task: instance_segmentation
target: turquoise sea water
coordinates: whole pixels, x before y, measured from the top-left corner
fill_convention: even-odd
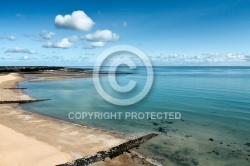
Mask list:
[[[21,105],[24,109],[63,120],[122,133],[139,136],[151,132],[158,132],[160,136],[142,145],[137,151],[141,153],[147,157],[155,159],[163,165],[237,165],[250,165],[250,67],[155,67],[154,84],[149,94],[140,102],[131,106],[123,107],[110,104],[101,98],[96,91],[91,78],[65,80],[61,81],[33,82],[24,82],[19,84],[19,86],[28,88],[25,92],[34,97],[39,98],[48,98],[52,99],[51,101]],[[140,120],[122,119],[95,120],[91,119],[71,120],[67,117],[69,112],[118,112],[180,112],[182,116],[180,120],[162,120],[144,119]],[[146,80],[146,74],[143,66],[132,75],[119,75],[117,79],[119,84],[126,85],[130,79],[136,80],[138,84],[135,90],[125,95],[118,94],[110,88],[107,77],[102,77],[102,83],[106,91],[119,98],[125,98],[135,95],[140,91]]]

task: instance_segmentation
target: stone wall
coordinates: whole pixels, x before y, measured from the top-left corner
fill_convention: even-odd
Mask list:
[[[38,100],[20,100],[6,101],[0,101],[0,104],[14,104],[19,103],[17,104],[27,103],[38,102],[52,100],[50,99],[42,99]]]
[[[81,158],[74,161],[63,164],[57,165],[58,166],[86,166],[92,164],[96,162],[103,161],[106,159],[104,158],[110,158],[112,159],[128,151],[133,148],[140,146],[143,143],[158,135],[159,134],[152,133],[147,135],[146,135],[136,139],[132,140],[129,141],[114,147],[106,151],[100,151],[96,153],[96,155],[88,157]]]

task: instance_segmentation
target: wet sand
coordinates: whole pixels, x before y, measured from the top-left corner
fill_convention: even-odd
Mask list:
[[[70,71],[47,71],[45,72],[36,72],[25,74],[27,73],[23,73],[24,76],[28,78],[30,82],[50,81],[57,80],[62,80],[76,78],[91,78],[92,76],[92,74],[78,72]]]

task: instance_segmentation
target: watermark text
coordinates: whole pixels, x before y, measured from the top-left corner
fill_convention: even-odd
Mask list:
[[[150,119],[174,119],[181,119],[181,113],[179,112],[71,112],[68,114],[68,118],[72,120],[73,119],[96,119],[94,120],[109,119],[133,119],[137,120]]]

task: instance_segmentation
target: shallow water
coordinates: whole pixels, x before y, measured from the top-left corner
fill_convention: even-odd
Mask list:
[[[154,67],[155,74],[153,87],[147,97],[135,105],[124,107],[112,105],[102,99],[98,94],[95,89],[91,78],[75,79],[60,81],[36,82],[26,82],[20,83],[20,87],[29,87],[25,92],[37,98],[48,98],[52,99],[51,101],[21,105],[23,108],[35,112],[64,120],[123,133],[140,136],[150,132],[158,132],[160,136],[142,145],[137,151],[150,158],[155,159],[164,165],[250,165],[250,144],[250,123],[250,68],[246,67]],[[135,120],[121,119],[95,120],[91,119],[77,120],[71,120],[67,117],[69,112],[118,112],[180,112],[182,116],[180,120],[157,120],[149,119]],[[119,98],[125,98],[137,94],[145,83],[146,78],[144,68],[141,68],[132,75],[119,75],[118,80],[119,84],[126,85],[131,78],[138,82],[137,89],[125,95],[116,94],[111,88],[106,77],[102,77],[102,83],[107,91],[111,94]]]

